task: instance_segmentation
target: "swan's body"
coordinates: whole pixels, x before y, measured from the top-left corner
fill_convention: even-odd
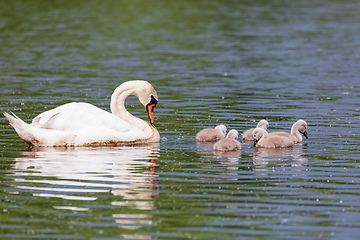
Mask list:
[[[33,119],[32,123],[28,124],[24,122],[14,114],[14,116],[4,112],[4,114],[21,138],[27,143],[32,146],[69,146],[124,145],[140,143],[157,142],[161,139],[157,130],[151,125],[153,122],[153,112],[157,102],[157,95],[155,90],[148,82],[140,80],[135,80],[122,83],[113,93],[111,99],[111,113],[110,113],[88,103],[82,103],[72,102],[42,113]],[[124,107],[125,99],[130,95],[134,95],[138,97],[140,102],[144,105],[148,113],[151,124],[130,114]]]
[[[254,141],[253,134],[253,130],[254,132],[255,128],[252,128],[247,130],[243,133],[242,138],[242,140],[245,141]],[[264,120],[261,120],[257,125],[257,127],[261,128],[265,130],[267,130],[267,129],[269,125],[268,121]]]
[[[271,136],[276,136],[274,135],[283,136],[291,139],[295,142],[293,143],[301,143],[303,140],[302,135],[307,138],[308,138],[307,133],[307,123],[303,120],[299,120],[293,124],[291,129],[291,133],[283,132],[273,132],[268,135]]]
[[[238,133],[236,130],[232,129],[233,130],[230,130],[226,137],[227,138],[222,139],[214,144],[214,150],[216,151],[220,151],[224,152],[231,151],[241,150],[241,143],[237,140],[238,138]]]
[[[256,128],[254,131],[253,135],[256,147],[273,148],[284,148],[291,147],[294,145],[294,141],[291,139],[287,137],[279,135],[275,135],[271,136],[267,133],[267,131],[261,128]]]
[[[219,125],[214,128],[207,128],[200,131],[196,136],[196,140],[200,142],[215,142],[225,138],[226,134],[226,130],[227,130],[226,126],[222,125]]]

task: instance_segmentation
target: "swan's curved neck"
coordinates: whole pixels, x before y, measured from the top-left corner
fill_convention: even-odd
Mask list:
[[[262,135],[258,142],[263,141],[267,136],[268,138],[268,132],[264,130],[260,131],[262,132]]]
[[[125,101],[128,96],[133,95],[137,96],[136,91],[135,93],[134,89],[129,86],[123,84],[116,88],[114,92],[111,97],[111,105],[110,105],[112,113],[117,116],[124,120],[133,126],[143,131],[150,137],[153,133],[153,132],[149,124],[145,121],[139,118],[134,116],[127,111],[125,107]]]
[[[300,133],[298,128],[296,124],[294,124],[291,129],[291,134],[295,136],[299,142],[300,140],[301,142],[302,138],[301,133]]]

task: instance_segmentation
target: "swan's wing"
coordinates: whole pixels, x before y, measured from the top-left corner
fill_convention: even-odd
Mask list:
[[[71,132],[76,134],[78,132],[84,132],[84,129],[93,129],[95,132],[97,128],[103,130],[107,129],[106,132],[110,132],[113,131],[119,133],[131,133],[135,135],[141,136],[143,132],[122,119],[106,111],[87,103],[69,103],[42,113],[33,119],[32,126],[40,128],[57,130]]]
[[[282,136],[286,137],[290,139],[295,143],[297,143],[298,140],[297,140],[296,136],[293,135],[289,133],[285,132],[273,132],[268,135],[270,136],[276,136],[274,135]]]

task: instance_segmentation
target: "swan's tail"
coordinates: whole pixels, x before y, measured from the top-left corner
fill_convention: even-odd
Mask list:
[[[57,130],[53,129],[48,129],[36,127],[26,123],[18,117],[13,113],[13,115],[7,114],[9,113],[4,112],[4,116],[9,120],[11,126],[15,129],[18,134],[25,142],[31,146],[74,146],[77,135],[64,131]]]
[[[11,111],[12,115],[8,114],[9,113],[3,112],[4,116],[9,120],[11,126],[15,129],[18,134],[24,141],[30,145],[34,145],[37,141],[37,140],[33,135],[31,132],[30,125],[26,123],[12,112]]]

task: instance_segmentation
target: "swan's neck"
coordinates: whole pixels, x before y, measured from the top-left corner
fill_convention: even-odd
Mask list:
[[[263,141],[267,136],[268,138],[268,132],[264,130],[261,132],[263,133],[261,137],[258,142],[259,142]]]
[[[117,87],[111,97],[111,113],[119,117],[127,122],[133,126],[143,131],[150,137],[153,135],[153,130],[151,126],[145,121],[139,118],[134,116],[126,110],[125,105],[125,101],[128,96],[132,95],[136,95],[135,91],[132,89],[128,87],[121,85]]]
[[[298,141],[302,141],[302,137],[300,132],[299,131],[298,127],[294,124],[291,129],[291,133],[294,137],[295,136]]]

